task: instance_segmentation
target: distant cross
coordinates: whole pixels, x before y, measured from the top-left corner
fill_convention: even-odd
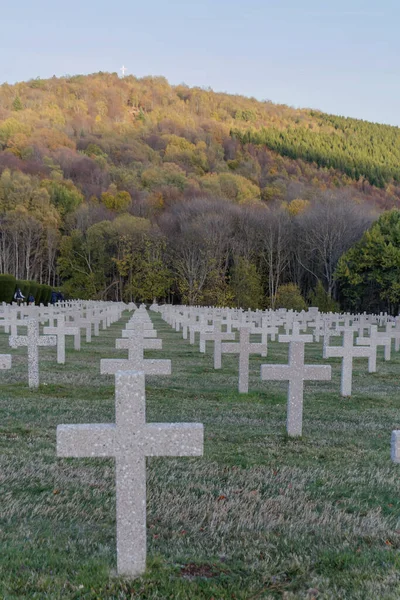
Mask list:
[[[137,342],[138,338],[132,335],[128,338],[116,339],[116,349],[128,349],[128,361],[135,361],[138,355]],[[155,339],[149,338],[142,339],[143,345],[143,350],[162,350],[162,340],[158,338]]]
[[[341,395],[344,397],[351,396],[352,388],[352,380],[353,358],[360,357],[370,358],[372,350],[371,347],[365,346],[354,346],[354,333],[353,328],[349,330],[345,330],[343,336],[343,344],[340,346],[324,346],[323,357],[325,358],[342,357],[341,384]]]
[[[278,339],[280,343],[281,342],[292,342],[299,341],[305,343],[309,343],[313,342],[313,335],[306,335],[300,333],[300,323],[297,321],[293,322],[292,331],[290,334],[279,335]]]
[[[331,366],[304,365],[304,354],[305,346],[303,341],[291,341],[289,347],[289,361],[288,365],[276,365],[274,364],[261,366],[261,376],[262,380],[289,380],[288,396],[287,419],[287,432],[289,436],[302,436],[303,396],[305,380],[329,380],[331,377]]]
[[[125,77],[125,72],[126,74],[127,68],[124,66],[123,65],[120,69],[120,70],[122,73],[122,77]]]
[[[78,327],[67,326],[64,315],[57,315],[57,327],[43,327],[43,334],[52,334],[57,336],[57,364],[65,364],[65,337],[68,335],[74,336],[78,335],[79,331]]]
[[[235,333],[230,333],[222,332],[222,327],[220,319],[215,319],[214,322],[213,332],[203,334],[203,340],[210,340],[214,342],[214,369],[221,369],[222,364],[221,355],[221,351],[222,341],[235,341]]]
[[[377,357],[377,350],[378,346],[385,346],[385,360],[390,360],[391,341],[391,337],[385,332],[379,333],[376,325],[370,325],[370,337],[365,337],[361,336],[357,338],[356,343],[358,345],[368,345],[371,349],[371,353],[369,357],[368,369],[369,373],[375,373],[377,369],[376,365]]]
[[[136,370],[143,371],[149,375],[167,375],[171,374],[171,360],[147,359],[144,358],[144,349],[149,348],[149,342],[154,340],[148,340],[143,337],[143,323],[136,323],[136,330],[130,330],[133,332],[131,337],[126,340],[130,342],[129,348],[129,359],[101,359],[100,364],[100,370],[101,374],[114,374],[118,371]]]
[[[127,371],[116,373],[115,409],[116,417],[116,424],[98,424],[58,425],[57,430],[57,456],[62,457],[114,457],[116,462],[116,512],[117,534],[117,563],[118,575],[136,577],[143,573],[146,567],[146,456],[203,456],[203,425],[196,423],[146,423],[145,412],[145,376],[143,372]]]
[[[262,355],[263,351],[265,351],[265,345],[261,343],[250,343],[250,327],[248,326],[240,326],[239,343],[221,343],[221,353],[228,353],[239,354],[239,380],[238,389],[239,393],[248,393],[249,383],[249,360],[250,354],[257,354]]]
[[[266,358],[268,350],[268,336],[270,336],[271,341],[275,341],[276,337],[279,333],[279,327],[273,325],[271,321],[267,321],[264,317],[262,320],[261,326],[257,327],[253,326],[250,331],[253,333],[261,334],[261,343],[263,346],[263,350],[261,356]]]
[[[26,321],[27,329],[27,336],[10,336],[9,341],[10,346],[15,349],[19,347],[27,346],[28,352],[28,384],[30,388],[37,388],[39,385],[39,347],[48,346],[56,346],[57,341],[55,336],[40,336],[38,322],[34,319],[29,319]]]

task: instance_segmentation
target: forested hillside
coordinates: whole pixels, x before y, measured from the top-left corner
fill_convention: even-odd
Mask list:
[[[277,306],[279,286],[295,282],[306,298],[320,281],[329,297],[337,295],[334,273],[339,258],[359,240],[380,210],[400,206],[399,129],[324,114],[186,86],[170,86],[163,77],[119,78],[116,74],[100,73],[92,75],[57,78],[0,86],[0,272],[63,287],[71,296],[145,300],[169,297],[185,302]]]

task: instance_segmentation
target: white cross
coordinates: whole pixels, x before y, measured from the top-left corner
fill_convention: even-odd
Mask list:
[[[298,321],[294,321],[291,334],[279,335],[278,342],[290,342],[299,341],[305,343],[309,343],[313,342],[313,336],[309,335],[301,334],[300,331],[300,324]]]
[[[130,337],[121,339],[116,339],[116,349],[128,349],[128,361],[136,361],[139,353],[137,346],[138,340],[138,336],[133,335],[135,332],[131,330],[132,334]],[[162,350],[162,340],[158,338],[144,338],[142,341],[144,350]],[[140,337],[139,342],[140,344]]]
[[[276,337],[279,332],[279,327],[272,325],[270,321],[268,321],[263,317],[262,322],[260,327],[253,326],[251,329],[251,333],[261,334],[261,343],[264,347],[261,356],[263,357],[267,357],[268,349],[268,336],[269,334],[271,341],[275,341]]]
[[[331,366],[304,365],[304,342],[300,341],[291,341],[289,345],[289,361],[288,365],[261,365],[261,376],[262,380],[289,380],[288,397],[287,420],[287,432],[289,436],[302,436],[302,428],[304,380],[329,380],[331,377]]]
[[[123,65],[120,69],[120,70],[122,73],[122,77],[124,77],[127,70],[128,69],[124,66]]]
[[[136,323],[136,330],[131,330],[132,334],[126,341],[130,342],[128,359],[101,359],[100,364],[100,370],[101,374],[114,374],[118,371],[135,370],[143,371],[149,375],[167,375],[171,374],[171,360],[164,360],[144,359],[144,350],[151,340],[148,340],[143,337],[143,323]]]
[[[45,334],[52,334],[57,336],[57,364],[65,364],[65,336],[70,335],[77,336],[80,332],[78,327],[71,327],[66,324],[64,315],[59,314],[57,317],[57,327],[52,326],[44,327],[42,332]]]
[[[385,360],[390,360],[391,339],[386,332],[382,333],[378,332],[376,325],[370,325],[370,337],[358,337],[356,341],[356,345],[368,345],[371,349],[371,353],[369,357],[368,369],[369,373],[375,373],[377,369],[376,365],[377,357],[377,347],[381,345],[385,347]]]
[[[222,364],[221,355],[221,348],[223,340],[230,341],[235,341],[235,333],[230,333],[222,332],[222,327],[220,319],[214,319],[214,327],[212,332],[203,334],[203,340],[209,340],[214,341],[214,369],[221,369]]]
[[[354,346],[354,333],[353,329],[344,331],[343,340],[343,345],[339,346],[324,346],[323,357],[325,358],[342,357],[341,384],[341,395],[344,397],[351,396],[352,386],[352,378],[353,358],[358,357],[370,358],[372,351],[371,347],[364,346]]]
[[[201,456],[203,452],[203,425],[196,423],[146,423],[145,412],[145,376],[143,372],[126,371],[116,373],[115,409],[116,419],[115,424],[58,425],[57,430],[57,456],[62,457],[114,457],[116,462],[116,511],[117,533],[117,560],[118,574],[131,577],[136,577],[144,572],[146,565],[146,456]]]
[[[265,351],[265,345],[261,343],[250,343],[250,328],[243,326],[240,328],[239,343],[221,343],[221,353],[230,353],[239,354],[239,380],[238,389],[239,393],[248,393],[249,383],[249,360],[250,354],[257,354],[262,355],[263,351]]]
[[[37,388],[39,385],[39,354],[38,350],[39,346],[56,346],[57,341],[55,336],[40,336],[38,322],[34,319],[29,319],[26,321],[27,327],[27,336],[10,336],[9,340],[9,344],[13,349],[20,347],[27,346],[28,352],[28,384],[30,388]]]

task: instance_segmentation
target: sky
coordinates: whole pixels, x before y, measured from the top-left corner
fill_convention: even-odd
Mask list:
[[[0,82],[12,83],[33,78],[92,73],[100,71],[116,72],[125,64],[128,73],[136,76],[163,75],[173,84],[184,83],[230,93],[236,93],[292,106],[318,109],[332,113],[400,126],[400,38],[398,31],[400,0],[192,0],[69,0],[65,2],[50,0],[19,0],[1,3]]]

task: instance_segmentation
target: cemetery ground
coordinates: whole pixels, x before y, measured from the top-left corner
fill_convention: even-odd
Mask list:
[[[203,422],[205,430],[204,458],[147,458],[148,498],[148,558],[146,575],[132,582],[115,577],[116,563],[114,462],[110,459],[56,459],[56,425],[63,423],[114,423],[114,377],[100,375],[100,358],[126,357],[126,351],[115,351],[115,342],[128,318],[127,312],[123,319],[75,353],[72,338],[67,339],[66,365],[57,365],[55,348],[40,348],[41,386],[36,390],[27,389],[26,347],[13,351],[13,370],[0,372],[0,598],[103,599],[209,599],[320,598],[398,599],[400,595],[400,466],[390,462],[390,431],[400,429],[399,390],[400,354],[393,352],[391,362],[383,363],[383,349],[378,353],[378,373],[367,374],[367,359],[355,359],[352,399],[340,397],[340,359],[322,360],[322,344],[306,344],[306,363],[332,364],[332,381],[305,383],[303,438],[291,439],[285,435],[287,382],[260,381],[260,364],[287,363],[288,345],[269,342],[268,357],[250,356],[250,394],[237,393],[238,355],[223,355],[221,372],[213,369],[212,343],[204,355],[153,313],[152,320],[163,342],[163,351],[146,351],[146,357],[172,359],[172,376],[146,377],[147,422]],[[6,334],[0,333],[0,353],[9,353]]]

